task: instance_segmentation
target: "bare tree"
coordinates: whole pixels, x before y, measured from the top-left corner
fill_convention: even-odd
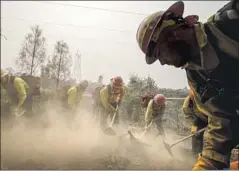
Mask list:
[[[51,78],[57,79],[56,80],[56,88],[58,88],[60,81],[65,81],[70,78],[71,74],[71,70],[70,69],[72,62],[71,56],[69,53],[69,48],[67,44],[63,41],[57,41],[56,45],[55,46],[55,50],[51,63],[51,68],[50,72]]]
[[[23,72],[28,73],[32,75],[38,73],[36,72],[40,71],[40,68],[44,61],[46,56],[45,39],[46,38],[42,36],[42,31],[37,24],[36,26],[32,27],[31,28],[31,33],[27,34],[24,41],[22,45],[22,47],[19,53],[19,57],[16,60],[16,64],[21,72]]]
[[[148,91],[149,92],[154,92],[154,93],[158,92],[158,88],[156,83],[154,79],[151,77],[149,76],[143,79],[144,86],[144,90]]]
[[[4,37],[5,40],[7,40],[6,35],[5,37],[2,33],[2,27],[1,30],[1,34],[0,34],[3,38]]]

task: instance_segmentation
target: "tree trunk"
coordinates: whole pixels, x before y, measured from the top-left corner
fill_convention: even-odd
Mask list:
[[[32,57],[32,61],[30,75],[34,74],[33,73],[34,59],[35,58],[36,46],[37,40],[36,35],[36,33],[34,38],[35,40],[34,41],[34,45]]]
[[[62,46],[61,48],[60,57],[58,67],[57,79],[57,83],[56,88],[57,89],[59,85],[59,81],[60,71],[61,64],[62,52]]]

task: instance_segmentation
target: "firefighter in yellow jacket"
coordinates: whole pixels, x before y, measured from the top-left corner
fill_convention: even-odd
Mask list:
[[[151,64],[158,60],[163,65],[170,65],[179,68],[185,69],[189,86],[193,93],[194,101],[198,109],[202,113],[207,115],[208,119],[208,126],[204,133],[203,142],[203,150],[192,169],[195,170],[213,170],[229,168],[231,150],[239,143],[239,136],[238,132],[239,128],[239,56],[239,36],[238,32],[239,28],[239,0],[231,0],[204,23],[199,22],[199,17],[195,15],[183,16],[184,10],[184,3],[181,1],[175,3],[165,11],[155,12],[145,19],[140,25],[137,32],[137,40],[140,48],[146,56],[146,63]]]
[[[14,115],[16,115],[16,116],[24,113],[27,116],[32,116],[32,96],[30,95],[28,95],[28,91],[29,87],[25,81],[21,78],[20,77],[10,76],[8,72],[1,70],[1,84],[3,87],[7,92],[9,100],[9,104],[11,105],[11,109]]]
[[[68,109],[69,109],[74,113],[75,113],[77,105],[79,104],[82,99],[83,95],[83,94],[88,86],[88,81],[86,80],[81,81],[77,86],[75,86],[71,87],[67,92],[67,105]]]
[[[107,126],[107,121],[108,115],[110,115],[112,119],[115,112],[119,112],[116,110],[118,105],[120,105],[125,94],[125,90],[123,80],[120,76],[116,76],[110,80],[110,84],[109,84],[100,90],[100,99],[101,103],[100,120],[100,125],[102,129],[105,129]],[[118,113],[115,118],[115,119],[114,123],[117,124],[119,123],[119,118]]]
[[[161,94],[155,94],[151,99],[147,100],[147,98],[145,98],[144,105],[145,107],[147,104],[147,107],[145,115],[145,130],[146,130],[150,129],[152,124],[155,123],[159,134],[163,136],[164,136],[164,130],[162,124],[162,118],[164,114],[166,107],[166,98]],[[142,102],[141,103],[142,105]]]
[[[185,116],[185,118],[191,126],[191,133],[193,134],[197,132],[199,130],[207,126],[207,116],[202,113],[198,110],[194,101],[193,95],[191,90],[190,89],[189,94],[184,101],[183,107],[183,111]],[[202,152],[203,146],[203,133],[200,133],[195,136],[192,137],[192,150],[193,154],[197,156],[198,154]]]

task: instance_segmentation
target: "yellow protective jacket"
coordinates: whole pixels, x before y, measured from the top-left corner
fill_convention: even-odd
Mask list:
[[[202,113],[208,116],[208,128],[204,134],[204,145],[202,153],[203,157],[217,161],[228,165],[230,157],[230,153],[233,147],[239,144],[239,138],[238,134],[239,126],[239,68],[239,55],[238,51],[239,43],[239,38],[238,34],[239,26],[239,18],[229,19],[223,19],[224,15],[220,14],[230,15],[232,11],[218,11],[218,13],[212,17],[209,21],[203,24],[197,24],[195,27],[197,40],[201,51],[200,55],[201,61],[201,65],[190,63],[186,68],[186,73],[189,86],[193,93],[195,104],[198,110]],[[231,2],[227,3],[230,5]]]
[[[100,96],[101,102],[106,111],[110,113],[114,113],[115,112],[115,108],[114,106],[117,102],[119,103],[121,102],[125,95],[125,89],[123,86],[120,90],[119,88],[118,91],[114,91],[111,87],[112,86],[108,85],[106,86],[100,90]]]
[[[67,103],[69,108],[73,110],[75,110],[77,105],[79,104],[83,97],[83,92],[84,94],[83,90],[82,90],[76,86],[74,86],[70,88],[67,93],[68,98],[67,99]]]
[[[146,125],[149,125],[151,123],[152,119],[156,118],[157,117],[161,117],[161,119],[165,111],[166,107],[165,103],[164,105],[156,105],[153,100],[154,99],[151,99],[148,104],[145,115],[145,119]]]
[[[205,123],[207,123],[207,116],[202,113],[199,111],[194,103],[194,101],[189,97],[191,96],[187,96],[184,101],[183,106],[183,112],[185,116],[185,118],[189,123],[190,125],[194,125],[196,126],[203,121]]]
[[[17,108],[21,108],[25,101],[27,97],[27,92],[29,88],[28,84],[21,78],[12,76],[9,76],[7,84],[3,85],[3,86],[5,89],[7,91],[10,103],[16,107]]]

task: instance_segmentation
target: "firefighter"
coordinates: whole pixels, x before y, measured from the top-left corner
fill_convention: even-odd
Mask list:
[[[193,134],[200,130],[201,129],[207,126],[207,116],[199,111],[196,106],[194,100],[193,95],[191,90],[190,89],[189,94],[184,101],[183,108],[183,112],[185,116],[185,118],[191,126],[191,134]],[[192,137],[192,149],[193,155],[197,156],[198,154],[202,152],[203,146],[203,133],[200,133],[195,136]]]
[[[65,120],[66,118],[66,123],[70,129],[75,129],[77,125],[75,125],[75,120],[77,107],[78,107],[83,97],[83,94],[88,86],[88,81],[86,80],[84,80],[75,86],[65,85],[67,86],[65,86],[58,91],[60,91],[59,94],[61,99],[60,100],[62,104],[63,110],[65,111],[66,115],[64,113]]]
[[[207,22],[203,23],[199,22],[199,17],[195,15],[183,17],[184,7],[184,3],[181,1],[175,3],[165,11],[158,12],[154,13],[145,19],[140,25],[137,32],[137,39],[139,46],[146,56],[146,64],[152,64],[158,59],[162,65],[168,64],[175,67],[185,69],[187,77],[188,83],[193,93],[195,104],[200,112],[207,115],[208,119],[208,125],[203,138],[203,149],[192,169],[195,170],[209,170],[229,168],[230,152],[239,142],[239,76],[239,33],[239,9],[238,0],[234,0],[229,2],[214,15],[209,18]]]
[[[164,136],[164,130],[162,124],[162,118],[164,114],[166,107],[166,103],[165,105],[166,99],[163,94],[157,94],[145,93],[147,94],[143,96],[141,100],[141,105],[143,108],[147,108],[145,114],[145,130],[148,130],[152,127],[150,126],[155,122],[158,131],[158,135],[160,135]],[[151,123],[152,121],[153,123],[151,125]]]
[[[123,99],[125,94],[125,90],[123,80],[120,76],[116,76],[110,80],[110,84],[109,84],[101,89],[99,93],[100,99],[100,107],[101,105],[100,112],[100,125],[103,130],[107,127],[107,119],[110,114],[111,120],[116,111],[117,112],[117,106],[119,107]],[[115,118],[114,123],[115,124],[119,124],[119,117],[118,112]]]
[[[99,93],[102,88],[106,86],[103,83],[103,77],[101,74],[98,78],[97,85],[96,83],[96,88],[94,90],[92,94],[92,111],[94,115],[93,115],[96,121],[99,120],[99,102],[100,100]]]
[[[10,74],[6,71],[1,70],[1,84],[6,91],[8,95],[9,103],[11,107],[11,112],[16,116],[22,115],[23,114],[27,116],[28,117],[32,116],[32,98],[31,94],[28,94],[29,85],[28,87],[28,85],[22,78],[9,75]]]
[[[86,80],[81,81],[77,86],[72,86],[67,92],[67,105],[68,109],[70,109],[74,114],[76,111],[76,107],[78,106],[82,99],[83,95],[83,94],[88,86],[88,81]]]

